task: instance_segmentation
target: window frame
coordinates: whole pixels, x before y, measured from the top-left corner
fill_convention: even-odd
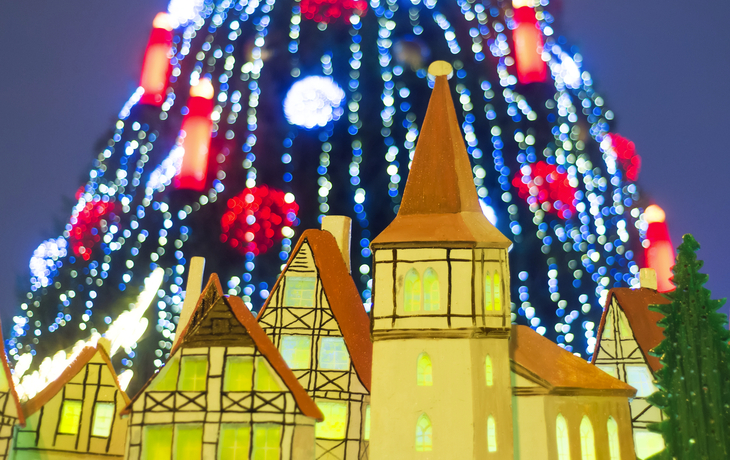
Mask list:
[[[320,340],[320,346],[318,364],[318,368],[322,370],[328,370],[345,371],[350,369],[351,360],[347,346],[343,337],[338,337],[322,337]],[[341,349],[327,349],[324,344],[334,344],[341,345]],[[338,359],[338,354],[343,352],[347,362],[340,362]],[[331,367],[324,367],[328,365]]]
[[[284,296],[281,303],[285,307],[314,307],[316,304],[317,280],[317,276],[285,276]],[[307,284],[306,288],[298,285],[298,283]],[[308,293],[305,297],[304,293],[311,291],[311,297]],[[299,295],[294,295],[296,293]]]
[[[208,355],[183,355],[180,360],[180,371],[178,381],[178,391],[195,392],[203,392],[207,391],[209,363]],[[204,362],[205,368],[204,375],[202,378],[197,374],[199,364]],[[185,375],[191,371],[191,364],[196,363],[196,371],[191,375]],[[185,387],[192,376],[193,377],[192,381],[195,385],[191,387]],[[203,384],[203,389],[198,388],[197,384],[201,379]]]
[[[112,429],[114,424],[114,419],[116,415],[116,403],[113,401],[96,401],[94,405],[94,409],[92,418],[91,433],[91,437],[108,438],[111,436]],[[105,429],[105,435],[97,434],[97,422],[99,419],[99,406],[107,407],[111,407],[111,413],[108,421],[108,425],[104,425]],[[107,423],[105,420],[103,423]]]
[[[75,436],[79,434],[81,419],[83,412],[83,400],[70,399],[63,399],[58,425],[57,432],[58,434],[71,435]],[[66,427],[65,417],[67,416],[67,408],[70,409],[73,407],[78,408],[78,412],[69,415],[75,420],[75,425]],[[66,429],[71,431],[62,431]]]

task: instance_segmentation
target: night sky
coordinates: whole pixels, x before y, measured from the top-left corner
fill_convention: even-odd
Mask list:
[[[730,226],[730,184],[728,180],[730,81],[730,2],[715,0],[603,0],[554,0],[563,2],[554,29],[579,49],[597,90],[616,114],[617,132],[635,142],[643,162],[639,182],[643,193],[665,209],[673,243],[678,246],[684,233],[692,233],[704,248],[699,253],[710,276],[709,286],[715,298],[730,296],[730,247],[725,240]],[[18,311],[16,286],[19,279],[25,293],[29,285],[28,261],[35,248],[45,239],[59,236],[69,216],[75,191],[85,182],[99,143],[105,143],[120,109],[137,86],[143,53],[155,13],[167,9],[165,0],[127,0],[123,2],[66,0],[29,8],[26,2],[0,1],[0,39],[3,63],[0,78],[0,211],[3,220],[0,226],[0,315],[8,332],[10,317]]]

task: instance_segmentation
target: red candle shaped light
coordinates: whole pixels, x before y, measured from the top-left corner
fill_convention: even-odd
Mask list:
[[[173,38],[171,21],[168,13],[158,13],[153,22],[153,27],[145,53],[141,77],[140,86],[145,90],[140,100],[142,104],[161,106],[164,100],[171,67],[170,62],[170,52]]]
[[[522,84],[544,81],[547,77],[547,70],[546,65],[541,56],[543,41],[542,33],[537,24],[534,9],[530,6],[531,2],[524,0],[513,0],[514,14],[514,19],[516,23],[516,27],[513,31],[513,36],[518,79]]]
[[[211,116],[213,109],[213,102],[214,90],[210,80],[206,78],[201,78],[198,84],[190,88],[190,97],[187,104],[188,112],[183,119],[180,136],[181,140],[181,146],[184,150],[180,173],[176,177],[175,186],[180,189],[189,189],[203,192],[205,186],[212,126]]]
[[[647,267],[652,268],[656,271],[657,279],[657,290],[661,292],[667,292],[673,290],[674,286],[670,280],[672,276],[671,268],[674,266],[675,260],[674,249],[670,239],[667,225],[665,221],[665,213],[662,208],[656,205],[649,205],[644,212],[644,218],[648,224],[646,235],[646,241],[648,241],[648,246],[645,245],[645,256]]]

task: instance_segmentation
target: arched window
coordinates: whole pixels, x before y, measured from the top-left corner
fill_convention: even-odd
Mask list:
[[[420,311],[421,293],[421,281],[418,272],[414,269],[410,269],[405,276],[404,289],[404,311],[410,312]]]
[[[620,447],[619,440],[618,425],[614,418],[609,416],[607,423],[607,427],[609,446],[610,460],[620,460]]]
[[[488,272],[485,277],[484,287],[485,301],[485,311],[493,311],[492,283],[492,279]]]
[[[418,356],[417,367],[417,386],[433,386],[432,369],[432,365],[430,357],[427,353],[422,353]]]
[[[416,429],[416,451],[422,452],[423,451],[432,451],[432,426],[429,418],[424,412],[418,419]]]
[[[494,417],[490,414],[487,420],[487,442],[488,452],[497,452],[497,444],[496,427]]]
[[[594,436],[592,425],[588,417],[584,416],[581,422],[580,428],[581,450],[581,460],[595,460],[596,456]]]
[[[432,311],[439,310],[440,306],[440,289],[437,272],[431,268],[429,268],[425,271],[423,280],[424,290],[424,311]]]
[[[571,460],[568,427],[566,422],[562,414],[558,414],[556,421],[556,440],[558,456],[558,460]]]
[[[494,305],[494,311],[501,311],[501,289],[500,278],[499,273],[495,272],[493,279],[493,283],[494,285],[493,289]]]
[[[485,360],[485,369],[486,385],[489,387],[493,386],[493,369],[491,357],[488,354]]]

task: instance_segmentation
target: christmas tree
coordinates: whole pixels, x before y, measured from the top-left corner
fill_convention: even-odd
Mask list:
[[[726,328],[727,316],[717,311],[724,305],[725,299],[712,301],[710,291],[704,288],[708,276],[699,272],[704,262],[698,260],[695,253],[700,247],[692,235],[686,234],[683,238],[673,270],[676,289],[666,295],[673,302],[663,305],[656,305],[649,308],[666,316],[658,324],[664,327],[664,340],[654,349],[654,355],[660,358],[663,366],[656,374],[659,390],[648,399],[665,413],[666,419],[652,428],[663,435],[666,447],[656,458],[677,459],[726,459],[730,454],[730,353],[728,345],[730,334]]]
[[[46,370],[54,368],[49,357],[96,333],[116,339],[116,364],[145,376],[164,363],[171,348],[182,303],[187,260],[204,255],[230,295],[240,295],[253,311],[260,307],[302,229],[316,227],[323,214],[341,214],[353,217],[353,273],[367,307],[370,301],[370,240],[396,215],[428,98],[427,64],[440,58],[454,64],[455,102],[473,167],[474,179],[485,213],[515,244],[511,252],[513,321],[528,325],[566,348],[587,358],[592,352],[603,300],[609,288],[634,284],[645,226],[636,181],[640,162],[632,143],[611,131],[614,115],[597,92],[579,54],[554,32],[555,20],[548,0],[481,1],[469,0],[171,0],[168,12],[155,17],[139,88],[121,110],[111,138],[96,159],[87,183],[82,184],[64,234],[41,243],[31,262],[31,285],[6,344],[18,375],[27,374],[47,357]],[[48,379],[42,373],[28,376],[28,393]],[[68,357],[62,353],[55,356],[58,364]]]

